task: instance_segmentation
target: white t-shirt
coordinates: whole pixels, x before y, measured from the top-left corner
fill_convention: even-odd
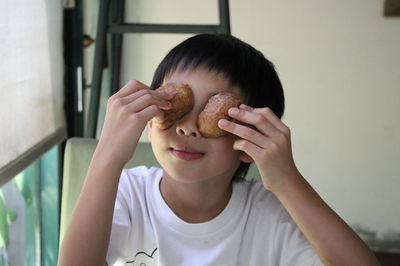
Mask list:
[[[256,266],[267,265],[274,266],[283,265],[294,266],[323,265],[301,232],[294,223],[283,207],[273,194],[265,189],[260,181],[254,181],[234,182],[230,201],[222,212],[212,220],[202,223],[188,223],[177,217],[164,201],[159,189],[159,184],[163,174],[163,170],[155,167],[149,169],[143,166],[123,171],[119,185],[107,258],[108,265],[123,265],[150,266],[154,265],[173,266],[185,265],[192,266],[252,265]]]

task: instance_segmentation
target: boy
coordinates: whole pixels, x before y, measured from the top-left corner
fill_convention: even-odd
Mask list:
[[[278,119],[283,115],[284,101],[282,86],[272,64],[259,52],[233,36],[201,34],[190,38],[171,50],[157,68],[151,87],[155,89],[166,84],[188,84],[194,92],[194,108],[169,128],[161,131],[151,120],[170,108],[173,95],[158,92],[137,81],[132,81],[109,99],[103,130],[87,174],[86,181],[61,247],[60,265],[168,265],[323,265],[379,265],[374,256],[359,238],[323,201],[299,173],[292,158],[289,129]],[[215,138],[205,138],[199,133],[197,125],[198,116],[211,96],[222,91],[233,93],[246,104],[229,110],[229,115],[235,122],[221,119],[217,125],[228,134]],[[146,125],[154,153],[163,169],[140,167],[123,171],[124,165],[133,155],[140,136]],[[251,162],[256,162],[262,181],[242,181]]]

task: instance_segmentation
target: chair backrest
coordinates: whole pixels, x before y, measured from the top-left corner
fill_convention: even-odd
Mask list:
[[[70,219],[73,209],[81,191],[90,162],[98,141],[96,139],[80,138],[72,138],[67,141],[64,153],[63,185],[62,188],[61,212],[60,227],[60,243],[64,234]],[[141,165],[145,165],[149,167],[154,166],[159,166],[153,154],[150,143],[146,143],[140,142],[137,147],[135,154],[125,167],[130,168]]]
[[[64,160],[63,181],[61,207],[60,232],[60,244],[70,219],[73,209],[81,191],[90,162],[98,141],[96,139],[80,138],[72,138],[67,141],[64,153]],[[141,165],[145,165],[149,167],[154,166],[159,166],[159,164],[155,158],[150,143],[139,142],[135,154],[131,160],[126,164],[125,168],[130,168]],[[257,168],[252,164],[247,175],[247,179],[258,178],[259,174]]]

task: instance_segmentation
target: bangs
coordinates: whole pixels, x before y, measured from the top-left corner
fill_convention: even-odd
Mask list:
[[[214,34],[212,39],[206,35],[197,36],[190,38],[171,50],[160,64],[155,73],[151,88],[155,89],[161,85],[164,78],[176,71],[184,71],[200,67],[219,73],[224,74],[231,83],[234,84],[239,83],[232,78],[240,75],[240,70],[238,64],[237,65],[238,58],[232,57],[232,54],[241,54],[234,51],[236,46],[232,40],[234,37],[227,35],[221,35],[216,39]]]

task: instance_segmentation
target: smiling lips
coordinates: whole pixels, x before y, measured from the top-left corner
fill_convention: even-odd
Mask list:
[[[199,159],[204,156],[204,153],[188,148],[171,148],[170,151],[171,151],[173,155],[182,160],[189,161]]]

